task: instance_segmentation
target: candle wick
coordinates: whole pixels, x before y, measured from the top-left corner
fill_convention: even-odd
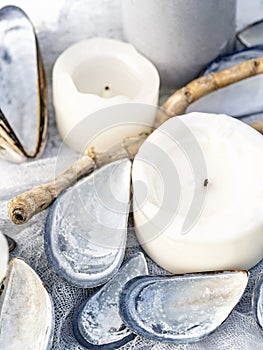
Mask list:
[[[109,86],[107,85],[105,86],[104,87],[102,93],[102,97],[105,98],[111,98],[112,96],[112,92]]]
[[[207,187],[209,182],[207,178],[204,180],[203,186],[206,187]]]

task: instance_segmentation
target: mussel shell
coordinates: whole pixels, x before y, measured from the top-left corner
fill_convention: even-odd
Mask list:
[[[141,253],[136,253],[133,257],[126,261],[122,267],[114,277],[98,291],[82,304],[77,311],[74,318],[73,325],[74,333],[80,344],[90,349],[115,349],[123,345],[134,338],[134,334],[126,327],[123,324],[119,314],[119,300],[122,289],[127,281],[137,276],[148,274],[147,264],[143,254]]]
[[[241,297],[246,287],[248,279],[248,273],[244,271],[226,271],[224,272],[189,274],[169,277],[152,277],[150,276],[138,277],[128,282],[125,286],[120,299],[120,313],[124,324],[134,332],[142,336],[157,341],[162,341],[178,343],[185,343],[197,341],[208,335],[224,322]]]
[[[254,316],[255,319],[259,327],[263,330],[263,275],[261,274],[256,282],[253,293],[252,300],[252,308]]]
[[[47,99],[44,73],[42,61],[37,39],[32,23],[24,12],[19,8],[15,6],[6,6],[0,10],[0,156],[16,161],[20,161],[30,157],[34,157],[42,151],[46,140],[48,119],[47,110]]]
[[[17,350],[45,350],[51,348],[54,325],[54,316],[53,305],[49,295],[45,289],[38,275],[21,259],[15,258],[9,264],[6,278],[3,283],[4,288],[0,297],[0,349]]]
[[[247,26],[243,29],[237,33],[237,37],[240,42],[246,47],[250,47],[258,45],[263,45],[263,20],[260,20]]]
[[[71,284],[85,288],[94,287],[106,283],[118,270],[123,260],[127,235],[127,224],[129,211],[131,162],[127,158],[109,164],[97,170],[60,195],[50,209],[45,227],[45,250],[50,265],[55,272]]]

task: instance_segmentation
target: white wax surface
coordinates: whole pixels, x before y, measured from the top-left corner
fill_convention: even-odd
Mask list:
[[[191,113],[168,121],[151,135],[147,141],[161,149],[173,163],[178,175],[178,181],[170,179],[174,186],[167,183],[164,175],[172,171],[167,159],[157,165],[158,172],[151,164],[155,164],[154,157],[145,152],[147,145],[142,146],[134,162],[133,173],[134,200],[137,206],[134,215],[137,235],[144,248],[154,261],[171,272],[189,272],[222,269],[250,268],[263,257],[263,164],[261,160],[263,153],[263,140],[262,135],[243,123],[228,116],[199,113]],[[176,138],[172,140],[171,135],[180,122],[184,123],[191,134],[183,131],[178,133]],[[146,199],[141,199],[140,188],[142,181],[148,189],[148,195]],[[169,193],[174,192],[174,201],[178,203],[176,207],[172,201],[167,201],[165,192],[169,184]],[[189,207],[195,198],[195,211]],[[182,232],[186,222],[190,223],[187,228],[186,232]],[[161,215],[157,215],[161,207],[163,211]],[[207,178],[208,182],[207,187],[203,185]],[[175,190],[177,182],[179,190]]]
[[[56,115],[56,121],[59,133],[65,143],[76,151],[83,152],[89,145],[90,141],[94,147],[94,133],[90,133],[90,129],[96,124],[97,133],[107,127],[107,119],[111,118],[112,126],[123,123],[123,117],[117,118],[109,112],[109,116],[105,119],[103,115],[98,114],[98,111],[120,104],[139,103],[157,106],[158,102],[159,84],[159,75],[153,64],[140,54],[130,44],[111,39],[95,38],[76,43],[63,52],[56,61],[53,70],[53,99]],[[128,132],[120,127],[118,131],[118,142],[127,136],[134,135],[138,132],[136,127],[138,123],[135,116],[128,121],[135,123],[135,128],[130,127]],[[116,141],[116,136],[108,133],[104,137],[106,145],[100,144],[100,148],[95,150],[102,152],[106,150],[110,140],[114,145]],[[139,122],[149,124],[148,115]],[[148,131],[146,127],[141,127],[139,132]],[[154,120],[154,113],[150,119],[150,127]],[[97,112],[96,117],[92,116]]]

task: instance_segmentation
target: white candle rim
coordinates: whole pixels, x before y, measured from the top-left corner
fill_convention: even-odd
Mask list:
[[[83,96],[97,99],[99,101],[103,101],[107,100],[112,101],[120,96],[125,96],[129,100],[140,102],[141,97],[150,97],[156,95],[155,91],[150,92],[146,86],[158,86],[159,90],[160,82],[159,74],[155,66],[145,57],[136,50],[131,44],[113,39],[98,37],[80,41],[72,45],[62,52],[57,59],[53,67],[53,82],[58,76],[63,77],[63,75],[69,77],[71,80],[70,86],[74,95],[82,97]],[[105,57],[120,58],[128,58],[128,60],[123,60],[128,67],[130,67],[134,74],[140,81],[142,83],[139,92],[134,99],[124,95],[119,95],[107,98],[102,97],[94,93],[85,93],[78,90],[72,78],[72,74],[76,66],[82,64],[89,58],[93,58],[96,51],[105,56]],[[147,75],[147,84],[143,84],[143,80],[141,78],[141,71],[143,71],[145,76]],[[81,57],[78,53],[84,50],[88,53]],[[112,44],[116,49],[117,55],[112,50]],[[106,50],[109,45],[110,47],[110,52]],[[136,64],[131,63],[135,60]],[[60,85],[64,87],[64,83]]]

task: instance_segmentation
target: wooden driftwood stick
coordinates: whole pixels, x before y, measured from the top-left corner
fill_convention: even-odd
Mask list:
[[[248,124],[250,125],[250,126],[262,134],[263,134],[263,120],[261,121],[260,121]]]
[[[109,153],[97,154],[91,152],[81,158],[67,170],[49,183],[38,186],[16,197],[9,202],[8,207],[9,218],[16,224],[25,224],[31,217],[45,209],[54,201],[59,194],[67,188],[73,185],[77,180],[93,171],[96,168],[115,160],[127,157],[133,159],[141,145],[148,136],[144,134],[125,139],[121,147],[114,153]],[[156,114],[155,127],[157,127],[172,116],[182,114],[191,103],[215,90],[225,87],[241,80],[263,73],[263,58],[258,58],[245,61],[228,69],[216,73],[212,73],[194,80],[184,87],[175,92],[164,104],[160,110]],[[251,126],[263,134],[263,122],[251,123]]]
[[[8,203],[8,215],[12,222],[16,224],[24,224],[33,216],[50,206],[60,193],[75,183],[81,178],[89,174],[96,168],[98,168],[106,164],[120,159],[127,158],[133,159],[141,145],[145,140],[149,134],[143,133],[136,137],[126,138],[123,142],[120,148],[114,152],[107,152],[100,154],[96,154],[91,148],[87,154],[83,156],[70,167],[51,182],[46,184],[35,187],[27,192],[20,194]]]
[[[162,107],[170,113],[157,114],[154,126],[156,128],[169,118],[169,114],[176,115],[183,114],[187,107],[192,103],[202,97],[214,91],[222,88],[255,75],[263,73],[263,58],[258,58],[245,61],[239,64],[225,70],[213,73],[197,78],[184,87],[178,90],[166,100]],[[257,128],[258,124],[257,123],[253,123],[252,127]],[[262,123],[261,126],[260,130],[262,130]]]

